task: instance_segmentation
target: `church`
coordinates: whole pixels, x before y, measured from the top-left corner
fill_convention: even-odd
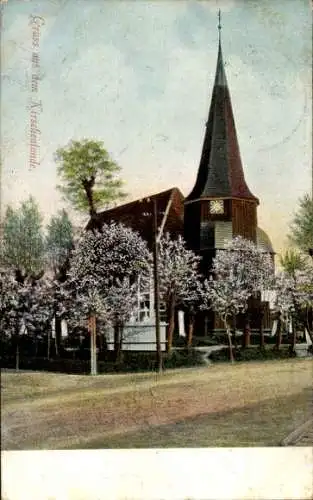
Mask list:
[[[157,206],[157,225],[174,237],[179,234],[183,236],[188,247],[201,257],[201,270],[205,274],[209,268],[217,250],[224,248],[225,242],[238,235],[251,240],[260,248],[274,256],[274,252],[269,236],[257,225],[257,209],[260,201],[250,190],[246,183],[229,89],[224,66],[220,33],[221,27],[219,22],[219,35],[216,71],[210,106],[204,136],[201,157],[199,166],[190,165],[190,169],[194,169],[197,174],[195,183],[186,199],[177,187],[173,187],[161,193],[149,194],[143,198],[100,213],[88,224],[87,228],[112,221],[120,222],[138,231],[152,249],[153,241],[153,205]],[[215,330],[221,328],[218,318],[211,314],[199,313],[197,335],[206,335]],[[139,303],[138,322],[153,317],[153,294],[147,295]],[[269,306],[267,312],[264,327],[269,328]],[[259,307],[259,303],[250,307]]]

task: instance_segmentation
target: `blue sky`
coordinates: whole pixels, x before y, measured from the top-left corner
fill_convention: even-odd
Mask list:
[[[259,225],[268,232],[278,252],[284,247],[289,222],[299,197],[311,190],[312,181],[311,108],[311,14],[309,2],[305,0],[179,1],[40,0],[9,0],[3,6],[1,115],[2,127],[2,206],[15,205],[33,193],[47,218],[65,205],[56,189],[57,179],[53,152],[72,138],[95,138],[102,140],[114,159],[121,165],[129,200],[177,185],[186,196],[192,188],[197,172],[215,72],[217,53],[217,10],[222,10],[222,46],[246,179],[251,190],[261,201],[258,211]],[[32,40],[29,18],[30,14],[43,16],[45,23],[41,30],[39,53],[41,78],[37,95],[42,103],[42,112],[39,117],[41,152],[41,163],[36,169],[29,169],[29,112]]]

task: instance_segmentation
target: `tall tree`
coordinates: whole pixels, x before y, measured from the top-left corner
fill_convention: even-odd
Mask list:
[[[73,248],[73,226],[66,211],[63,208],[57,215],[52,217],[47,228],[47,235],[45,241],[47,259],[48,259],[49,266],[53,271],[55,277],[62,280],[66,271],[70,253]]]
[[[290,241],[294,244],[306,254],[308,253],[309,249],[313,250],[313,198],[307,194],[299,200],[299,208],[295,213],[292,222],[290,226]]]
[[[62,328],[61,324],[62,316],[60,306],[63,307],[60,303],[60,284],[65,282],[69,268],[69,261],[71,252],[73,249],[73,227],[66,211],[62,210],[57,215],[52,217],[47,228],[47,234],[45,242],[46,249],[46,253],[48,264],[53,273],[55,282],[53,287],[54,291],[54,305],[55,347],[56,353],[58,356],[61,342]]]
[[[172,239],[167,232],[161,239],[159,245],[159,252],[158,256],[159,262],[160,289],[161,299],[165,304],[167,313],[167,320],[168,324],[167,333],[167,347],[169,352],[172,346],[175,323],[175,310],[178,305],[191,304],[195,297],[200,281],[200,275],[198,271],[198,267],[200,258],[191,251],[186,248],[183,238],[180,236],[176,239]]]
[[[106,207],[111,203],[126,196],[122,189],[122,182],[117,176],[121,169],[111,158],[109,154],[103,146],[103,141],[98,141],[85,139],[80,141],[74,140],[70,141],[68,145],[57,150],[55,156],[56,161],[58,165],[58,174],[61,180],[62,185],[58,187],[76,210],[84,212],[88,210],[91,217],[95,217],[97,210],[101,207]]]
[[[300,252],[293,249],[288,249],[279,257],[279,261],[283,269],[286,273],[290,275],[294,275],[296,271],[300,270],[304,270],[307,264],[307,258]]]
[[[42,228],[42,218],[37,204],[31,196],[27,201],[24,201],[18,209],[14,209],[8,206],[4,219],[3,236],[1,252],[1,260],[6,267],[14,270],[18,281],[23,282],[27,276],[33,276],[42,273],[44,268],[44,240]]]
[[[247,310],[249,298],[262,290],[270,287],[274,270],[271,258],[268,254],[263,253],[257,248],[255,244],[241,237],[236,237],[226,246],[225,250],[218,251],[213,261],[212,272],[211,279],[205,281],[204,286],[205,292],[203,308],[212,308],[221,318],[224,323],[228,337],[229,345],[230,360],[234,361],[231,334],[230,320],[235,316]]]

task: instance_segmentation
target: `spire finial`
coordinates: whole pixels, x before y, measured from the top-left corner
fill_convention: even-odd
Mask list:
[[[221,21],[221,11],[219,8],[218,15],[218,24],[219,38],[219,42],[221,39],[221,28],[222,30]]]

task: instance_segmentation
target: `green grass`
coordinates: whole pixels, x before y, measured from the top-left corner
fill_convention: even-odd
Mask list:
[[[153,373],[125,375],[104,375],[92,377],[36,372],[30,373],[2,372],[2,449],[128,448],[141,447],[275,446],[296,427],[312,415],[312,362],[308,360],[289,359],[291,360],[212,365],[206,367],[168,371],[160,377]]]

